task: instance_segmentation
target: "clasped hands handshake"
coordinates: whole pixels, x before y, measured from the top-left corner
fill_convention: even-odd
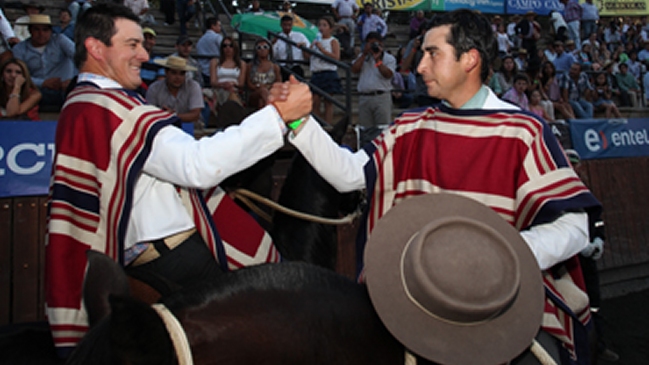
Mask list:
[[[307,84],[299,82],[294,76],[290,76],[290,80],[282,83],[274,83],[269,93],[268,103],[274,106],[284,122],[288,124],[299,119],[307,117],[311,113],[312,107],[312,94]]]

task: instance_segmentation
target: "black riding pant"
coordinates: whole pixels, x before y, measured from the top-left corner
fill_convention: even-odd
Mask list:
[[[163,297],[184,287],[192,286],[202,282],[212,280],[223,273],[217,262],[198,232],[197,231],[178,246],[171,250],[164,245],[161,240],[154,244],[161,256],[154,260],[138,266],[129,265],[126,269],[127,274],[148,284],[160,293]]]

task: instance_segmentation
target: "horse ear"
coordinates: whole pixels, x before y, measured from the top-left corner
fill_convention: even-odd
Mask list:
[[[109,300],[112,311],[110,318],[110,342],[114,354],[125,363],[136,365],[143,364],[174,364],[175,358],[175,351],[168,332],[164,323],[156,311],[149,305],[133,298],[110,295]]]
[[[110,313],[111,309],[109,304],[108,297],[111,294],[129,296],[129,288],[127,276],[120,265],[107,256],[100,252],[92,250],[88,250],[86,254],[88,261],[88,267],[83,287],[83,297],[85,306],[88,314],[90,328]]]
[[[347,132],[347,131],[349,124],[349,119],[348,117],[344,117],[344,118],[334,125],[332,129],[329,133],[333,140],[338,144],[342,144],[343,140],[344,137]]]

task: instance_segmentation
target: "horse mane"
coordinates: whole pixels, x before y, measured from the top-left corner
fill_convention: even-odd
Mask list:
[[[304,262],[284,262],[257,265],[243,268],[229,272],[211,281],[182,289],[163,299],[162,302],[172,311],[190,307],[200,306],[213,301],[218,301],[248,292],[281,291],[291,291],[295,292],[309,290],[328,290],[333,289],[347,293],[353,293],[358,291],[359,284],[330,270],[326,269]],[[366,290],[364,284],[361,290]]]
[[[280,205],[302,212],[321,217],[332,218],[338,218],[341,213],[345,214],[354,211],[359,204],[360,196],[357,192],[347,193],[340,193],[321,177],[318,173],[306,160],[299,151],[296,151],[284,181],[278,201]],[[305,261],[332,270],[336,270],[337,254],[337,227],[308,221],[277,212],[273,218],[273,228],[271,235],[278,250],[284,259]],[[329,130],[329,134],[336,143],[341,144],[348,128],[348,118],[344,118]]]

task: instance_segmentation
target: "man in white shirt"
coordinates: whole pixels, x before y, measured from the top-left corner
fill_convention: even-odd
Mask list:
[[[359,8],[355,0],[334,0],[332,7],[333,12],[335,17],[339,24],[344,25],[348,30],[350,34],[350,42],[349,47],[354,47],[354,42],[356,27],[355,22]]]
[[[257,253],[265,257],[259,260],[236,249],[237,259],[233,262],[230,253],[240,243],[232,241],[225,247],[216,230],[209,198],[214,195],[214,187],[227,177],[249,166],[282,147],[287,123],[308,115],[312,101],[306,85],[285,103],[266,106],[236,126],[199,140],[172,125],[178,118],[174,115],[149,104],[133,90],[141,84],[140,67],[148,58],[138,17],[122,5],[103,3],[86,10],[77,23],[77,39],[79,43],[75,59],[81,72],[75,89],[71,91],[59,119],[53,168],[46,257],[48,272],[46,276],[47,312],[56,348],[61,356],[68,355],[88,329],[88,318],[81,295],[87,261],[84,253],[89,249],[100,251],[126,267],[128,271],[163,293],[200,282],[219,274],[225,268],[264,262],[274,252],[267,239],[258,246]],[[255,220],[244,214],[239,219]],[[227,196],[220,194],[220,205]],[[209,189],[206,195],[197,189]]]
[[[304,77],[304,71],[300,63],[294,63],[294,61],[304,61],[305,58],[302,50],[296,46],[290,44],[276,37],[273,40],[273,57],[277,60],[283,60],[278,62],[281,66],[285,66],[281,70],[283,81],[287,81],[291,73],[284,68],[287,68],[295,74],[302,78]],[[310,42],[303,33],[292,31],[294,19],[289,15],[283,15],[280,21],[282,30],[281,35],[288,38],[299,46],[308,47],[310,46]]]
[[[578,261],[576,255],[589,244],[588,217],[586,211],[599,212],[600,204],[579,180],[546,123],[519,113],[520,109],[498,99],[484,83],[489,74],[489,66],[496,53],[489,21],[483,16],[470,10],[462,9],[434,17],[422,45],[425,54],[418,67],[432,97],[442,99],[444,103],[404,113],[381,136],[355,153],[337,146],[311,117],[288,136],[289,140],[326,181],[342,192],[366,188],[369,204],[365,221],[361,222],[359,244],[364,243],[378,220],[394,206],[414,195],[443,192],[464,195],[491,207],[518,229],[544,271],[545,285],[554,288],[552,272],[559,268],[568,269],[568,281],[579,280],[581,273],[578,268],[569,269]],[[567,335],[572,337],[571,344],[587,352],[588,342],[586,331],[588,320],[576,315],[589,307],[554,311],[564,299],[548,295],[541,335],[557,361],[559,356],[578,356],[560,345]],[[287,95],[292,95],[295,84],[287,83],[273,87],[271,100],[276,103]],[[509,147],[527,145],[517,158]],[[559,186],[577,188],[565,195]],[[558,325],[557,315],[569,322],[566,326]],[[559,195],[540,198],[551,190]],[[505,188],[504,181],[519,181]],[[520,124],[513,120],[525,120],[533,124]],[[548,183],[558,189],[545,190]],[[536,159],[535,155],[546,161],[549,165]],[[535,206],[533,214],[526,208]],[[536,132],[529,135],[531,125]],[[586,288],[574,286],[580,292]]]

